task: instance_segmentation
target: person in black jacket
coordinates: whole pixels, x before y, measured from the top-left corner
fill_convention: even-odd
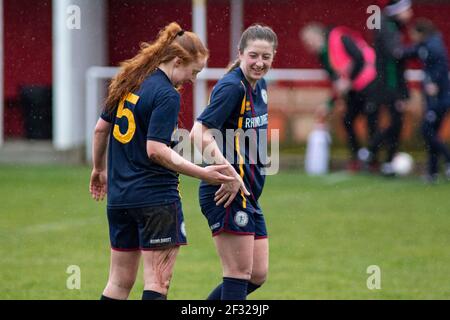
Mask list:
[[[440,138],[438,134],[444,117],[450,106],[450,91],[449,70],[448,53],[441,35],[430,20],[421,18],[417,20],[414,25],[410,30],[410,37],[416,44],[404,52],[406,57],[416,57],[420,59],[423,65],[424,77],[422,85],[422,89],[425,100],[424,118],[422,124],[422,132],[426,145],[428,153],[428,164],[426,180],[432,183],[436,181],[438,176],[438,159],[441,154],[446,164],[445,172],[447,179],[450,179],[450,150]]]
[[[301,30],[300,36],[307,50],[316,55],[322,66],[327,72],[333,84],[333,94],[327,104],[329,108],[324,108],[322,118],[330,112],[337,98],[344,98],[346,103],[346,110],[343,120],[347,135],[351,158],[346,168],[351,171],[360,171],[361,163],[358,159],[358,152],[360,145],[357,139],[354,127],[356,117],[361,113],[367,116],[369,139],[377,132],[377,107],[374,95],[376,74],[375,63],[375,52],[357,32],[342,26],[327,28],[318,23],[310,23]]]
[[[400,136],[403,122],[403,111],[405,107],[405,100],[409,99],[409,94],[406,81],[404,74],[405,70],[405,64],[404,47],[402,43],[402,31],[407,23],[411,20],[413,13],[410,0],[390,0],[383,10],[381,18],[381,28],[375,30],[374,39],[374,45],[376,53],[377,79],[378,103],[387,107],[390,118],[390,123],[387,128],[377,133],[369,145],[370,156],[366,160],[373,165],[377,163],[376,154],[382,145],[386,143],[387,149],[387,155],[385,163],[381,167],[381,173],[388,176],[393,176],[394,173],[391,162],[396,153],[398,152]]]

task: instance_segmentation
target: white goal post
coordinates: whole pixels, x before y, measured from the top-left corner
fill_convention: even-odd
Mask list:
[[[111,79],[118,71],[118,67],[105,67],[93,66],[86,71],[86,108],[85,112],[86,118],[85,126],[86,130],[85,134],[86,138],[86,161],[90,162],[92,158],[92,141],[93,133],[96,123],[101,112],[101,107],[105,97],[104,86],[105,81]],[[323,81],[328,79],[326,72],[321,69],[283,69],[272,69],[265,78],[268,82],[273,81]],[[202,108],[206,105],[208,97],[208,93],[206,89],[206,83],[210,80],[218,80],[226,73],[226,69],[220,68],[205,68],[202,72],[198,74],[194,92],[193,106],[194,110],[194,116],[199,114]],[[424,73],[420,70],[407,70],[406,77],[408,81],[421,81]]]

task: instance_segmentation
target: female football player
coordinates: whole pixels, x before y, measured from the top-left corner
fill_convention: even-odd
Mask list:
[[[201,183],[199,193],[201,209],[209,224],[223,268],[223,282],[209,295],[208,300],[245,300],[247,295],[261,286],[265,281],[268,270],[268,243],[266,226],[262,210],[258,202],[265,180],[263,162],[252,150],[255,146],[260,155],[259,144],[267,133],[267,92],[266,83],[263,77],[270,69],[275,55],[278,42],[276,34],[270,27],[259,25],[252,25],[242,34],[238,48],[239,52],[238,58],[231,66],[228,73],[217,83],[212,92],[209,104],[197,120],[191,132],[191,137],[198,148],[204,150],[209,150],[216,164],[225,164],[232,163],[233,168],[231,173],[238,177],[235,181],[216,186],[206,182]],[[224,138],[229,130],[237,130],[232,139],[223,139],[223,144],[215,139],[211,129],[219,130]],[[244,181],[246,189],[241,188],[239,177]]]
[[[176,88],[187,82],[193,82],[204,66],[209,53],[195,33],[183,31],[177,23],[172,23],[162,29],[154,43],[144,43],[136,56],[122,63],[119,73],[111,82],[103,113],[96,126],[93,141],[93,168],[90,181],[90,191],[94,199],[102,200],[107,192],[107,210],[111,247],[111,261],[109,279],[102,296],[102,300],[127,299],[135,281],[141,254],[144,267],[144,290],[142,299],[147,300],[155,299],[166,300],[175,260],[180,246],[186,244],[186,236],[178,187],[179,183],[178,172],[204,180],[213,185],[236,180],[220,173],[227,165],[203,168],[192,164],[171,149],[173,132],[177,129],[177,123],[180,106],[180,96]],[[105,156],[109,139],[108,162]]]

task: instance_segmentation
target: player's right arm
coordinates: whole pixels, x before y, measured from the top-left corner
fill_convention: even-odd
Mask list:
[[[93,169],[91,174],[90,183],[90,192],[92,196],[96,201],[103,200],[106,194],[107,190],[107,178],[106,157],[109,135],[111,128],[112,124],[100,118],[97,123],[94,131],[93,142]]]
[[[164,167],[182,174],[194,177],[215,185],[234,181],[235,177],[222,174],[228,167],[226,164],[222,165],[209,166],[204,168],[196,165],[185,159],[164,143],[156,141],[148,140],[147,143],[147,153],[151,161],[155,162]]]
[[[204,168],[196,165],[185,159],[168,146],[171,144],[173,131],[177,128],[179,104],[180,105],[179,95],[175,94],[171,91],[166,91],[158,94],[155,100],[155,107],[151,115],[147,135],[147,141],[146,146],[147,154],[150,160],[168,169],[203,180],[211,184],[220,184],[236,180],[233,176],[228,176],[221,173],[228,166],[215,166]]]

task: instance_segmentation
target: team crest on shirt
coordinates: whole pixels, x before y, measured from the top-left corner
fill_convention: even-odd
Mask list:
[[[261,89],[261,95],[264,102],[266,105],[268,102],[268,95],[266,90],[265,89]]]
[[[235,223],[240,227],[245,227],[248,223],[249,220],[248,215],[246,212],[242,211],[238,211],[235,216],[234,219]]]

